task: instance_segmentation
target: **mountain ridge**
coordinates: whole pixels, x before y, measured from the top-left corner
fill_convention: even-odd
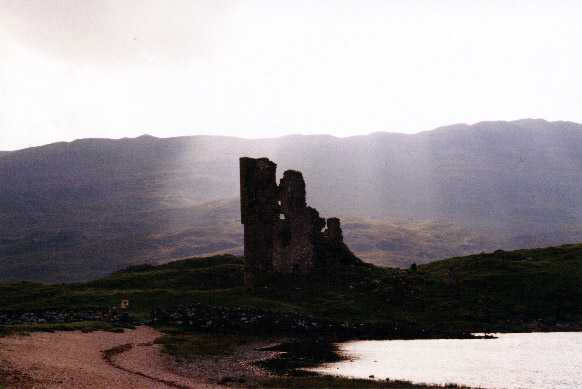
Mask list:
[[[335,215],[349,222],[361,218],[367,228],[352,228],[348,233],[348,243],[361,248],[355,253],[378,264],[405,266],[442,258],[413,248],[419,247],[448,256],[471,254],[467,250],[532,247],[582,241],[582,125],[570,122],[549,122],[537,120],[523,120],[517,122],[481,122],[473,126],[456,125],[418,134],[379,133],[345,138],[313,135],[293,136],[255,140],[231,137],[202,136],[167,138],[84,139],[15,151],[0,157],[0,277],[57,281],[83,279],[99,276],[128,264],[164,261],[172,258],[215,253],[221,250],[239,249],[241,236],[236,201],[239,192],[238,161],[239,156],[265,156],[277,161],[279,174],[290,168],[302,171],[308,183],[308,202],[326,215]],[[433,237],[442,236],[435,228],[416,234],[428,220],[434,222],[433,226],[453,225],[461,231],[437,246]],[[393,245],[381,235],[402,238],[407,230],[411,239]],[[394,220],[406,220],[408,224],[398,227]],[[464,238],[479,244],[463,245]]]
[[[245,138],[245,137],[226,135],[213,135],[203,134],[185,135],[170,137],[160,137],[151,135],[146,133],[134,137],[112,138],[95,137],[81,138],[70,141],[60,141],[12,150],[0,151],[0,155],[18,152],[33,149],[43,148],[49,146],[64,144],[72,144],[84,141],[113,141],[164,140],[183,139],[200,137],[201,138],[220,138],[233,139],[245,141],[252,141],[275,140],[285,138],[312,137],[328,137],[336,139],[346,139],[366,137],[378,135],[412,136],[421,135],[437,132],[456,129],[465,129],[478,128],[484,125],[493,124],[526,124],[531,127],[531,124],[538,123],[550,125],[559,125],[563,127],[578,127],[582,130],[582,123],[572,121],[560,120],[551,121],[539,118],[522,118],[524,119],[506,120],[487,120],[476,122],[472,124],[464,123],[458,123],[440,126],[427,130],[422,130],[412,133],[407,133],[395,131],[373,131],[366,134],[362,134],[343,136],[338,136],[324,133],[310,134],[294,133],[273,137]]]

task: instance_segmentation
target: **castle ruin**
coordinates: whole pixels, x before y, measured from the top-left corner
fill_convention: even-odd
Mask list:
[[[340,264],[354,264],[360,262],[343,242],[341,226],[339,218],[330,218],[326,220],[320,217],[318,211],[306,204],[305,182],[301,172],[290,170],[285,171],[278,186],[276,182],[276,164],[265,158],[255,158],[242,157],[240,161],[240,176],[241,222],[244,226],[245,283],[247,287],[254,287],[261,275],[273,272],[284,273],[306,273]]]

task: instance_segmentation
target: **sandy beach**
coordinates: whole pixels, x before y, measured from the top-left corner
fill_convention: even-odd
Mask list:
[[[267,353],[256,351],[254,346],[242,348],[229,358],[202,360],[186,364],[178,364],[171,358],[161,352],[159,346],[152,343],[163,334],[149,327],[143,326],[120,333],[98,331],[89,333],[77,332],[34,333],[29,336],[12,336],[0,338],[0,374],[5,374],[5,381],[10,383],[10,389],[58,389],[99,388],[139,389],[148,388],[164,389],[171,388],[225,388],[217,382],[226,377],[248,380],[266,373],[248,363],[249,360],[264,358]]]

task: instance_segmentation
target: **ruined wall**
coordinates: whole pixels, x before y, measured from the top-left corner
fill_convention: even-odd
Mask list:
[[[331,218],[327,219],[327,227],[326,234],[327,238],[331,241],[338,242],[343,242],[343,232],[342,234],[340,219],[338,218]]]
[[[273,267],[273,236],[276,222],[279,216],[277,204],[276,165],[265,158],[258,159],[246,158],[240,158],[240,164],[241,190],[240,194],[241,206],[241,221],[244,226],[245,285],[250,286],[254,284],[254,276],[266,272],[272,271]]]
[[[240,160],[241,188],[241,221],[244,227],[245,283],[246,287],[252,287],[259,275],[273,271],[283,273],[306,273],[318,268],[328,267],[340,263],[344,264],[360,262],[344,244],[339,218],[322,219],[319,215],[318,211],[306,204],[305,182],[301,172],[291,170],[285,171],[279,185],[276,184],[276,164],[265,158],[254,159],[243,156]]]
[[[274,270],[281,272],[307,272],[312,270],[316,262],[316,240],[325,224],[324,220],[320,218],[316,210],[306,205],[306,197],[305,184],[302,174],[297,171],[289,170],[284,173],[279,185],[278,192],[280,217],[278,223],[278,229],[273,242],[274,247],[273,260]]]

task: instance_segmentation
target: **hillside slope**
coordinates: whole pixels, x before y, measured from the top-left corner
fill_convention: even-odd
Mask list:
[[[265,286],[249,292],[242,287],[242,259],[234,256],[189,259],[158,266],[144,266],[134,267],[89,283],[52,286],[28,283],[0,284],[0,305],[6,311],[26,311],[50,309],[82,309],[117,305],[121,299],[130,299],[131,313],[146,319],[155,307],[167,309],[196,303],[306,314],[328,319],[373,322],[396,320],[430,328],[442,328],[484,331],[555,328],[582,325],[582,244],[532,250],[504,251],[443,260],[420,266],[414,271],[365,266],[341,267],[305,276],[276,276]]]
[[[0,240],[0,254],[2,269],[0,281],[14,281],[23,280],[53,282],[68,282],[95,279],[132,264],[150,263],[155,264],[195,255],[209,255],[227,253],[239,255],[243,253],[242,230],[240,220],[238,199],[212,202],[190,207],[109,215],[94,215],[92,223],[68,217],[66,227],[55,230],[46,224]],[[414,262],[422,263],[453,256],[493,249],[497,247],[491,240],[449,223],[426,222],[422,223],[398,220],[375,220],[360,218],[345,218],[344,223],[344,239],[360,257],[369,263],[407,267]]]
[[[472,126],[456,125],[414,135],[381,133],[347,138],[324,136],[296,136],[257,140],[203,136],[163,139],[146,136],[119,140],[87,139],[12,152],[0,158],[0,277],[5,280],[25,279],[70,281],[94,278],[130,264],[218,252],[240,252],[240,229],[235,199],[238,194],[238,159],[241,155],[266,156],[279,163],[279,173],[290,167],[305,172],[309,202],[327,216],[364,219],[365,228],[345,228],[356,253],[377,263],[401,265],[498,248],[532,247],[582,241],[582,124],[523,120],[513,122],[483,122]],[[413,234],[428,224],[430,233]],[[404,231],[413,238],[400,237]],[[430,242],[425,253],[422,244]]]

